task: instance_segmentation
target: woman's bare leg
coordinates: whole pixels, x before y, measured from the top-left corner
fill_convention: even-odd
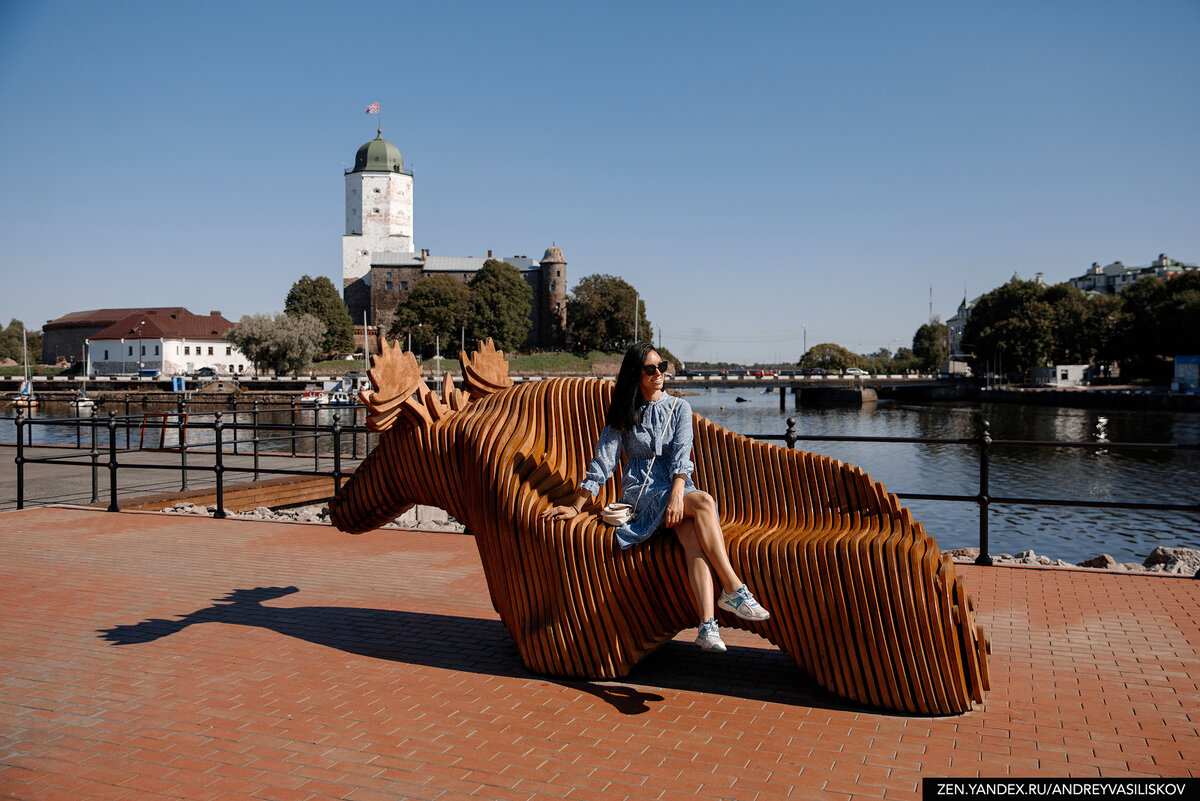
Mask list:
[[[676,535],[684,550],[689,582],[692,589],[697,612],[702,623],[714,617],[715,613],[714,600],[713,574],[697,535],[696,527],[692,518],[685,517],[674,529]]]
[[[682,526],[692,521],[695,532],[695,537],[713,571],[721,582],[725,591],[732,592],[742,587],[743,583],[734,570],[729,559],[727,547],[722,534],[716,505],[711,496],[702,491],[685,494]]]

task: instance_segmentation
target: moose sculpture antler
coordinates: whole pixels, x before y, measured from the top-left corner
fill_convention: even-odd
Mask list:
[[[640,659],[695,622],[681,547],[673,536],[661,536],[624,551],[595,513],[617,495],[618,469],[584,513],[570,520],[541,520],[538,513],[575,492],[602,426],[614,384],[598,379],[562,378],[512,385],[503,355],[489,339],[469,358],[462,353],[464,391],[455,389],[449,372],[444,375],[440,399],[428,386],[413,355],[383,343],[369,373],[376,390],[360,394],[369,411],[368,427],[383,434],[378,444],[329,507],[337,528],[357,533],[377,528],[417,503],[442,507],[474,533],[494,607],[516,643],[525,666],[540,673],[571,678],[611,679],[626,675]],[[716,498],[732,562],[773,615],[768,621],[749,623],[722,613],[722,625],[751,629],[786,651],[827,690],[856,701],[912,713],[945,714],[968,711],[988,687],[986,637],[974,621],[973,604],[951,561],[895,498],[859,468],[817,455],[750,440],[693,414],[695,482]]]

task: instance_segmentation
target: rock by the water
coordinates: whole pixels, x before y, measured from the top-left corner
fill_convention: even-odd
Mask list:
[[[1144,565],[1149,571],[1175,574],[1196,575],[1200,568],[1200,550],[1184,547],[1167,547],[1159,546],[1145,560]]]
[[[1093,558],[1078,563],[1080,567],[1104,569],[1115,569],[1118,564],[1114,557],[1105,553]]]

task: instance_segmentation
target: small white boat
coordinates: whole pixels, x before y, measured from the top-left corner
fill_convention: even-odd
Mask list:
[[[327,405],[329,402],[329,395],[323,391],[314,389],[308,390],[301,394],[299,401],[301,405],[314,407]]]
[[[95,406],[94,400],[86,395],[86,391],[80,388],[75,396],[69,402],[72,409],[77,415],[90,413]]]
[[[16,396],[12,401],[12,405],[16,408],[29,410],[38,408],[39,402],[32,390],[30,381],[24,381]]]
[[[22,334],[23,339],[24,377],[22,385],[12,403],[15,408],[29,410],[38,408],[39,402],[32,390],[32,375],[29,365],[26,334],[23,329]]]

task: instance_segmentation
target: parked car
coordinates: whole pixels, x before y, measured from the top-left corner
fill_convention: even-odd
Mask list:
[[[864,377],[869,375],[868,371],[855,367],[851,367],[844,370],[843,374],[847,376]]]
[[[829,374],[825,368],[819,367],[812,367],[810,368],[804,368],[801,372],[802,375],[807,376],[825,376]]]
[[[758,370],[753,374],[757,377],[772,377],[776,376],[776,372],[771,370]]]

